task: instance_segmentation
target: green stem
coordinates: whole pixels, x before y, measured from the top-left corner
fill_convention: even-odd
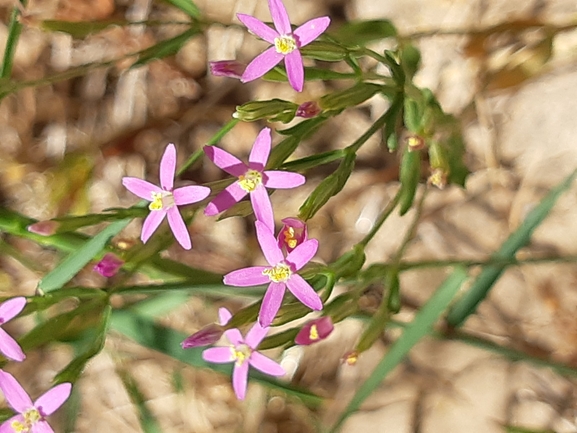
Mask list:
[[[367,140],[384,126],[388,119],[388,110],[376,120],[366,132],[353,143],[345,148],[346,151],[350,153],[356,153],[358,150]]]
[[[10,20],[9,24],[8,33],[2,64],[0,68],[0,78],[4,79],[8,79],[11,77],[14,58],[20,33],[23,25],[19,22],[20,8],[15,6],[10,16]],[[25,7],[27,2],[24,0],[20,0],[22,7]]]
[[[383,224],[390,215],[397,205],[399,201],[401,194],[401,189],[399,189],[396,194],[383,210],[374,224],[372,228],[366,236],[357,244],[365,248],[370,241],[376,234],[379,230]]]

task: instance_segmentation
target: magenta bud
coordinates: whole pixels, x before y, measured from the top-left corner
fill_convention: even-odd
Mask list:
[[[235,60],[225,60],[221,61],[213,61],[209,62],[209,66],[211,74],[215,76],[223,76],[233,78],[240,79],[246,67],[247,66]]]
[[[213,323],[206,326],[200,330],[193,334],[187,338],[181,343],[181,347],[185,349],[210,345],[216,343],[221,337],[224,331],[222,326]]]
[[[283,226],[280,231],[277,238],[278,246],[282,249],[286,249],[287,253],[289,253],[308,239],[306,223],[297,218],[288,217],[282,220]]]
[[[50,236],[56,233],[57,230],[61,223],[51,220],[46,220],[44,221],[39,221],[35,223],[28,226],[27,229],[29,232],[43,236]]]
[[[331,318],[328,315],[314,320],[307,322],[299,332],[295,338],[295,343],[301,345],[310,345],[325,339],[330,335],[334,328]]]
[[[296,114],[297,117],[307,118],[311,118],[317,116],[322,111],[317,102],[313,101],[307,101],[299,106],[297,109]]]
[[[115,275],[124,263],[124,261],[119,258],[112,253],[108,253],[94,266],[93,270],[105,277],[111,277]]]

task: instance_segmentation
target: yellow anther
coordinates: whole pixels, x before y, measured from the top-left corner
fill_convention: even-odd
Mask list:
[[[30,428],[26,425],[22,423],[20,421],[14,420],[10,425],[15,433],[26,433],[30,431]]]
[[[252,351],[247,345],[243,344],[238,346],[231,346],[230,348],[231,352],[232,360],[234,360],[237,366],[241,366],[244,362],[250,358]]]
[[[241,188],[245,191],[250,193],[256,189],[262,182],[262,173],[255,170],[250,169],[243,175],[239,176],[239,184]]]
[[[297,245],[297,240],[295,237],[295,231],[293,227],[288,227],[284,232],[284,236],[285,242],[290,248],[294,249]]]
[[[284,35],[274,39],[274,43],[276,51],[284,55],[288,54],[297,49],[297,45],[296,41],[293,36],[289,35]]]
[[[309,336],[311,340],[315,341],[319,339],[318,329],[317,328],[316,324],[313,324],[310,329],[310,333]]]
[[[149,209],[153,211],[159,211],[157,210],[167,209],[174,206],[174,199],[173,194],[167,191],[161,192],[151,192],[152,201],[149,205]]]
[[[280,263],[274,267],[266,269],[262,271],[263,275],[267,275],[271,281],[276,282],[285,282],[288,280],[292,273],[289,266],[283,263]]]
[[[24,423],[17,420],[13,421],[10,425],[15,433],[26,433],[30,432],[33,426],[42,420],[42,416],[36,408],[31,408],[22,414]]]

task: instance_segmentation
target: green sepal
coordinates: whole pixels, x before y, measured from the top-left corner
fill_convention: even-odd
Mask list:
[[[323,96],[319,101],[319,105],[323,110],[330,111],[337,111],[358,105],[367,100],[383,89],[383,86],[377,84],[362,82],[360,82],[347,89],[331,93]]]
[[[274,98],[276,99],[261,101],[252,101],[236,107],[235,113],[233,113],[233,117],[243,121],[250,122],[262,119],[266,119],[270,122],[274,122],[279,121],[283,123],[287,123],[293,120],[299,105],[292,102]]]
[[[400,211],[400,215],[404,215],[411,207],[414,200],[417,188],[420,178],[420,151],[409,151],[407,148],[403,154],[400,169],[400,179],[402,191],[399,201]]]

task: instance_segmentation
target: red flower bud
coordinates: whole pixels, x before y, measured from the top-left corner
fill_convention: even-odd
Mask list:
[[[308,239],[306,223],[296,218],[286,218],[282,220],[283,226],[280,231],[277,238],[279,248],[284,249],[289,253]]]
[[[328,315],[308,322],[298,333],[295,339],[295,343],[301,345],[310,345],[325,339],[330,335],[334,328],[331,318]]]
[[[115,275],[124,263],[124,261],[119,258],[112,253],[108,253],[94,266],[93,270],[105,277],[111,277]]]

